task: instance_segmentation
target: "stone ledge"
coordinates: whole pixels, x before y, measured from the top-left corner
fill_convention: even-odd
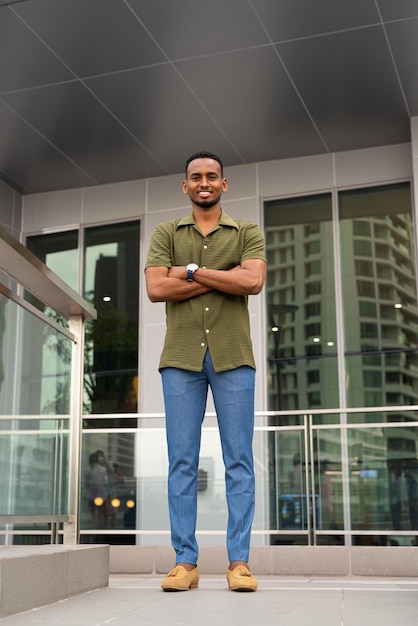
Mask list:
[[[256,546],[251,549],[250,566],[255,575],[294,576],[361,576],[414,577],[418,576],[418,547],[412,546],[403,547],[321,546],[310,547],[298,546]],[[164,574],[174,566],[174,553],[170,546],[112,546],[110,548],[110,574]],[[224,574],[228,562],[225,548],[221,546],[200,547],[199,568],[202,574]]]
[[[106,587],[109,581],[109,545],[81,545],[73,546],[48,544],[41,546],[0,546],[0,618],[41,606],[53,603],[73,595],[99,588]]]

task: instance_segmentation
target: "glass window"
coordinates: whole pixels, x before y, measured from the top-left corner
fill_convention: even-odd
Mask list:
[[[26,244],[28,249],[32,252],[46,265],[74,290],[78,291],[79,264],[78,259],[78,231],[72,231],[62,232],[28,237]]]
[[[319,260],[317,260],[305,264],[305,274],[307,278],[313,275],[322,273],[321,272],[321,264]]]
[[[361,236],[370,237],[371,231],[371,223],[366,220],[353,220],[353,234],[356,235]]]
[[[380,371],[370,370],[364,370],[363,373],[364,386],[367,387],[377,388],[381,388],[382,384],[382,375]]]
[[[377,306],[375,302],[364,301],[360,301],[359,303],[359,307],[360,315],[364,317],[369,317],[376,318],[376,316]]]
[[[267,290],[268,332],[269,386],[269,410],[280,410],[290,405],[299,409],[317,406],[317,396],[308,393],[306,385],[308,361],[311,356],[320,358],[321,381],[327,381],[326,392],[320,395],[326,406],[336,406],[338,399],[337,368],[335,358],[336,325],[335,318],[334,259],[332,228],[332,203],[330,194],[319,195],[265,202],[264,217],[267,242],[273,242],[267,245]],[[288,239],[286,260],[276,256],[281,232],[292,233]],[[284,378],[291,373],[295,375],[297,392],[284,388]],[[317,254],[318,258],[305,264],[306,254]],[[287,357],[289,347],[297,356],[290,361]],[[320,323],[303,323],[311,322],[314,315],[321,316]],[[283,291],[283,279],[292,290]]]
[[[312,296],[319,295],[321,292],[321,284],[318,280],[314,282],[307,282],[305,286],[305,294],[306,298],[308,298]]]
[[[93,303],[98,312],[98,320],[88,325],[86,345],[85,413],[120,413],[137,411],[138,372],[138,327],[139,305],[139,222],[129,222],[85,229],[85,264],[84,297]]]
[[[374,273],[373,264],[370,262],[362,260],[356,260],[355,265],[355,271],[356,275],[361,276],[373,276]]]
[[[357,239],[355,240],[354,241],[354,254],[357,256],[372,256],[372,249],[371,242],[369,241],[361,240]]]
[[[311,317],[319,316],[321,313],[321,303],[319,302],[314,302],[309,304],[305,305],[305,318],[307,319]]]
[[[372,406],[374,402],[381,403],[384,397],[389,404],[397,402],[409,404],[418,403],[418,349],[416,340],[418,324],[416,281],[415,239],[409,182],[388,186],[346,191],[339,193],[343,311],[345,331],[348,406]],[[365,386],[377,386],[369,384],[368,374],[361,379],[357,354],[363,350],[362,339],[374,339],[372,347],[376,357],[386,355],[386,361],[381,360],[381,381],[387,380],[387,367],[396,367],[407,377],[398,379],[398,390],[390,389],[391,393],[365,390]],[[377,259],[376,274],[373,278],[372,261],[366,262],[358,257],[371,256],[374,249]],[[356,275],[370,276],[369,280],[355,279]],[[361,232],[363,238],[358,240],[353,237]],[[371,318],[365,323],[361,317]]]
[[[309,385],[314,384],[318,384],[320,381],[320,374],[319,370],[313,370],[307,372],[307,384]]]
[[[124,413],[137,411],[138,376],[139,265],[139,221],[88,228],[84,230],[85,247],[81,267],[79,267],[79,255],[78,230],[28,237],[26,246],[70,286],[78,292],[79,276],[83,277],[84,286],[83,295],[98,310],[98,320],[86,323],[84,413]],[[100,422],[96,420],[92,425],[100,428]],[[54,317],[56,313],[48,312]],[[36,303],[42,308],[42,303]]]

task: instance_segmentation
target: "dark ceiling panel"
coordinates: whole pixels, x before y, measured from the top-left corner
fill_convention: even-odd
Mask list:
[[[394,22],[386,25],[386,28],[397,68],[400,76],[401,83],[405,93],[411,115],[414,116],[418,115],[418,63],[413,63],[411,59],[418,59],[418,19],[414,20]]]
[[[111,115],[81,83],[74,82],[32,90],[29,98],[27,92],[18,92],[4,97],[5,102],[60,150],[98,183],[111,182],[123,179],[139,178],[142,172],[147,172],[147,176],[161,175],[167,173]]]
[[[0,8],[0,93],[11,90],[28,88],[36,85],[62,81],[72,78],[71,74],[23,23],[7,8]]]
[[[153,154],[171,171],[182,169],[185,155],[204,148],[222,152],[227,161],[233,159],[236,163],[237,153],[171,65],[161,66],[90,79],[85,82],[98,97],[142,143]],[[129,98],[120,98],[121,93],[129,94]]]
[[[409,122],[408,113],[402,97],[382,28],[378,26],[365,29],[343,32],[325,37],[308,39],[294,43],[279,44],[277,47],[302,97],[323,135],[331,151],[347,150],[370,145],[378,145],[409,140]]]
[[[112,72],[135,67],[158,63],[166,59],[135,17],[125,2],[118,0],[37,0],[14,6],[13,10],[24,18],[27,23],[56,53],[77,75],[81,77],[108,72]]]
[[[377,5],[378,5],[384,20],[393,20],[405,18],[409,18],[418,16],[418,4],[417,0],[377,0]]]
[[[221,153],[227,165],[370,147],[410,141],[410,115],[418,115],[418,0],[212,0],[71,0],[29,0],[6,5],[0,2],[0,176],[17,189],[29,192],[91,185],[182,172],[185,154],[202,148]]]
[[[269,41],[247,1],[241,0],[185,0],[178,2],[169,2],[158,0],[128,0],[129,3],[168,55],[172,58],[180,58],[191,57],[265,44]]]
[[[23,193],[30,193],[48,190],[53,190],[94,185],[95,181],[51,145],[4,104],[0,100],[0,126],[1,130],[0,153],[0,167],[1,177],[13,187]]]
[[[297,151],[298,142],[303,136],[304,148],[307,154],[323,152],[325,148],[310,121],[289,80],[272,48],[260,48],[231,53],[220,56],[179,62],[177,66],[200,99],[225,131],[246,161],[266,160],[285,155],[294,156]],[[217,80],[207,80],[211,73]]]
[[[379,17],[374,0],[323,0],[319,1],[305,0],[251,0],[254,8],[273,41],[278,42],[298,38],[312,36],[379,23]]]

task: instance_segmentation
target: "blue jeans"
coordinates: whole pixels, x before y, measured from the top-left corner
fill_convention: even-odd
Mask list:
[[[202,424],[206,408],[208,386],[211,386],[218,422],[225,470],[226,492],[228,509],[227,548],[229,560],[249,561],[250,538],[255,504],[255,485],[252,447],[254,423],[254,399],[255,371],[249,365],[218,373],[214,371],[210,355],[207,350],[201,373],[175,368],[165,368],[161,370],[166,416],[166,431],[169,463],[168,494],[172,544],[176,554],[176,563],[183,562],[195,564],[198,558],[198,547],[195,535],[197,511],[197,483]]]

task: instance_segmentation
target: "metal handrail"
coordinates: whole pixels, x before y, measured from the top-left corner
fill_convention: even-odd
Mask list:
[[[0,267],[4,271],[37,298],[68,319],[72,316],[77,315],[90,320],[98,318],[95,308],[70,287],[31,252],[5,229],[0,226]]]

